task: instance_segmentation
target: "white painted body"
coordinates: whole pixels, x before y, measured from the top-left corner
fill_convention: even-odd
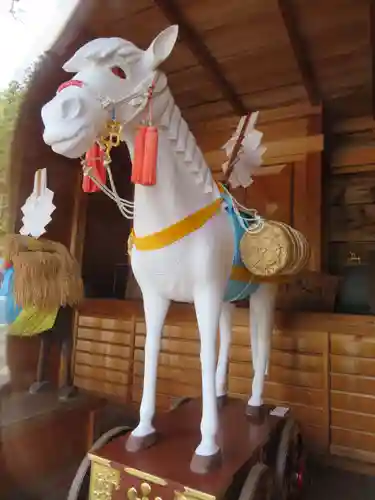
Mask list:
[[[123,136],[132,156],[136,127],[144,117],[144,95],[149,84],[156,78],[155,95],[153,99],[154,123],[159,128],[159,144],[157,168],[157,182],[155,186],[135,185],[134,214],[134,229],[137,236],[142,237],[165,228],[213,202],[220,194],[201,153],[168,88],[165,75],[155,69],[170,53],[177,38],[177,27],[170,27],[159,35],[147,51],[142,51],[129,42],[119,39],[98,39],[85,45],[65,66],[68,71],[79,71],[73,78],[84,82],[84,87],[68,87],[57,94],[41,111],[45,127],[44,139],[56,152],[75,159],[83,154],[101,132],[114,106],[117,119],[124,124]],[[217,397],[226,394],[228,360],[231,331],[232,305],[222,303],[231,270],[234,248],[234,237],[228,216],[223,210],[199,229],[173,244],[156,251],[140,251],[133,247],[131,261],[134,274],[142,292],[147,330],[145,353],[144,381],[139,424],[133,432],[133,436],[144,437],[155,431],[152,422],[154,416],[158,357],[164,320],[172,300],[194,303],[201,342],[202,388],[203,405],[201,427],[202,439],[195,453],[209,457],[218,451],[217,435],[218,421]],[[276,286],[262,284],[250,299],[252,355],[255,373],[249,405],[261,406],[264,380],[268,362]],[[126,80],[117,79],[109,69],[114,66],[120,66],[127,74]],[[220,321],[221,344],[218,363],[216,359],[216,338]],[[138,94],[130,104],[128,98],[139,87]]]

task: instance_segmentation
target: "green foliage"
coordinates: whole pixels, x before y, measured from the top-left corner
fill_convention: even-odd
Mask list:
[[[11,147],[19,110],[21,104],[30,80],[30,74],[27,74],[23,82],[11,81],[6,89],[0,91],[0,235],[7,231],[8,219],[9,173]]]

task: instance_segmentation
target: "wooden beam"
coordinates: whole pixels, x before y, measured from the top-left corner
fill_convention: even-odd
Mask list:
[[[304,85],[311,105],[318,105],[321,101],[319,90],[312,65],[307,56],[307,45],[302,36],[298,27],[298,20],[292,5],[291,0],[278,0],[279,9],[286,29],[289,37],[290,42],[302,79]]]
[[[218,62],[204,43],[196,30],[188,21],[181,10],[173,0],[154,0],[155,4],[159,7],[171,24],[178,24],[181,36],[202,67],[206,69],[214,84],[219,87],[224,97],[231,105],[235,113],[241,116],[248,112],[244,104],[222,72]]]
[[[370,0],[370,29],[371,51],[372,77],[372,115],[375,120],[375,0]]]

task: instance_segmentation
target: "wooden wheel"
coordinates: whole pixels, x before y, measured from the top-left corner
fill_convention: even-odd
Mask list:
[[[263,463],[259,462],[252,467],[245,481],[239,496],[239,500],[271,500],[273,493],[273,479],[271,469]]]
[[[276,493],[275,498],[282,500],[287,500],[296,498],[301,494],[304,480],[304,455],[303,442],[299,427],[293,419],[289,418],[286,422],[281,433],[280,443],[277,450],[275,472]]]
[[[86,454],[79,467],[71,485],[67,499],[68,500],[88,500],[89,488],[91,464],[90,458]],[[127,426],[120,426],[112,429],[100,436],[100,437],[93,445],[90,450],[90,452],[95,451],[116,438],[130,431],[132,429]]]
[[[172,403],[170,407],[170,411],[176,410],[178,408],[184,404],[190,401],[191,401],[192,398],[188,397],[183,397],[179,398],[176,398]]]

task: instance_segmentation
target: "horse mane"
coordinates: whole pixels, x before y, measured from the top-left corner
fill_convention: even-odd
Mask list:
[[[167,86],[168,98],[168,102],[166,107],[160,118],[160,124],[167,129],[167,136],[175,153],[179,155],[182,160],[186,165],[189,171],[195,178],[197,185],[203,185],[205,194],[213,192],[215,184],[210,170],[198,145],[194,136],[190,130],[188,125],[182,116],[179,108],[176,104],[172,95]]]

